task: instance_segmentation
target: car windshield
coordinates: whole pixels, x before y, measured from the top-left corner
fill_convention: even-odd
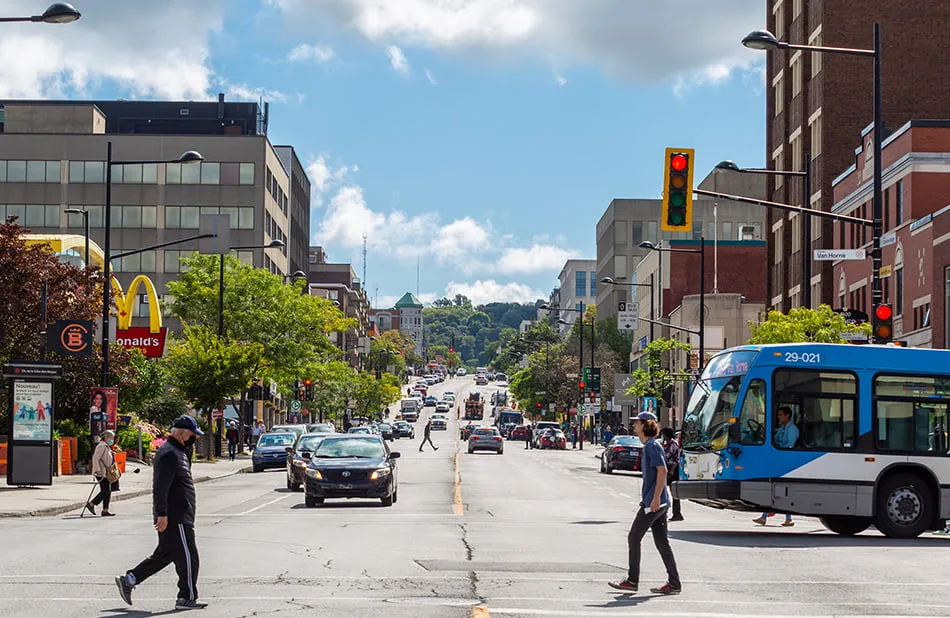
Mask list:
[[[328,438],[322,441],[314,453],[313,458],[380,458],[385,457],[385,449],[379,438]]]
[[[386,423],[382,423],[378,425],[378,428],[382,431],[389,431],[393,428],[390,424]]]
[[[682,438],[682,447],[687,450],[718,450],[727,447],[729,422],[732,417],[741,384],[742,376],[734,376],[699,380],[694,385],[685,416]]]
[[[617,446],[623,446],[642,447],[642,444],[638,437],[634,436],[619,436],[614,438],[613,438],[612,442]]]
[[[278,434],[266,434],[260,437],[257,446],[260,447],[285,446],[292,446],[296,438],[296,435],[292,433],[282,433]]]
[[[298,451],[314,451],[320,443],[324,440],[326,436],[303,436],[299,441],[296,447]]]
[[[308,426],[308,431],[316,433],[333,433],[334,429],[333,425],[329,424],[315,424]]]
[[[368,434],[372,433],[370,428],[366,427],[355,427],[349,429],[348,433],[355,434],[359,433],[360,434]]]
[[[476,435],[480,435],[491,436],[496,434],[495,430],[491,429],[480,429],[476,431]]]

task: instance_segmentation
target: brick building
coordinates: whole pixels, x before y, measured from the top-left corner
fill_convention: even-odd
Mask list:
[[[790,43],[871,49],[873,22],[881,23],[883,48],[882,77],[883,116],[887,127],[895,128],[914,118],[950,118],[950,98],[945,85],[950,81],[950,57],[946,53],[946,34],[950,29],[950,2],[907,0],[899,2],[869,2],[857,0],[766,0],[767,26],[779,39]],[[777,49],[767,53],[767,166],[772,169],[802,170],[805,155],[811,153],[813,174],[811,207],[827,211],[832,206],[833,178],[853,161],[853,140],[872,117],[872,63],[868,58]],[[768,211],[769,248],[768,305],[782,311],[801,304],[802,250],[809,251],[809,240],[802,238],[801,217],[772,210]],[[838,291],[831,263],[815,262],[811,270],[812,304],[833,303]],[[769,189],[773,200],[802,205],[803,185],[795,179],[770,179]],[[811,248],[836,248],[832,222],[813,220]]]
[[[882,152],[884,201],[882,249],[882,284],[884,300],[895,307],[895,336],[913,346],[926,347],[947,347],[946,295],[950,290],[950,221],[947,205],[950,201],[950,120],[915,120],[906,124],[886,138]],[[871,312],[871,228],[834,222],[835,247],[851,249],[864,248],[867,254],[865,261],[840,261],[832,263],[835,285],[834,307]],[[873,153],[869,145],[874,133],[867,128],[855,153],[855,162],[834,181],[834,212],[871,219]]]

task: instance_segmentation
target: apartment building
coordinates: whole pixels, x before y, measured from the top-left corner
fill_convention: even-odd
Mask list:
[[[582,302],[585,307],[596,303],[597,293],[597,284],[596,260],[590,259],[571,259],[566,261],[558,277],[559,285],[558,304],[549,306],[570,309],[580,309]],[[564,335],[569,332],[573,323],[579,315],[578,311],[558,311],[558,317],[569,324],[557,324],[560,333]]]
[[[359,367],[360,357],[368,353],[368,332],[371,328],[370,305],[369,299],[350,263],[331,263],[327,261],[326,254],[322,247],[309,247],[308,264],[308,288],[311,294],[335,301],[345,316],[356,320],[356,326],[351,329],[330,334],[331,341],[343,351],[348,362]]]
[[[806,157],[811,156],[812,179],[810,196],[803,196],[803,184],[795,178],[770,178],[768,190],[772,200],[827,211],[832,209],[835,177],[853,162],[853,140],[872,119],[873,66],[871,59],[837,54],[817,54],[796,50],[767,51],[766,160],[770,169],[801,171]],[[950,57],[946,53],[946,33],[950,28],[950,3],[927,0],[903,0],[899,2],[866,2],[857,0],[766,0],[766,26],[780,40],[796,44],[869,49],[873,48],[873,22],[882,24],[882,82],[883,116],[886,126],[894,129],[915,118],[947,118],[950,106],[945,84],[950,80]],[[811,249],[836,249],[832,221],[813,219],[811,239],[804,239],[802,218],[772,209],[767,214],[769,249],[768,305],[783,312],[802,303],[802,285],[811,285],[812,305],[835,302],[837,286],[831,262],[812,262],[811,281],[803,282],[803,262]]]
[[[278,239],[287,243],[283,248],[236,251],[240,260],[282,275],[290,272],[290,256],[298,251],[290,234],[293,213],[290,208],[291,177],[264,132],[267,126],[256,104],[227,104],[219,102],[130,102],[4,101],[0,113],[0,217],[15,216],[35,233],[83,233],[83,216],[65,214],[66,208],[88,211],[91,239],[102,246],[104,239],[105,164],[108,141],[113,143],[113,161],[172,160],[188,149],[198,151],[205,157],[201,164],[138,164],[112,166],[111,251],[117,253],[197,235],[202,214],[229,214],[232,246],[261,246]],[[124,286],[140,273],[149,276],[161,295],[182,270],[180,260],[198,248],[197,242],[153,251],[113,261],[115,275]],[[143,294],[135,307],[136,324],[143,324],[149,308]],[[309,192],[309,181],[302,170],[296,177]],[[309,227],[309,209],[306,222],[298,221],[300,227]],[[113,112],[111,120],[103,109]]]

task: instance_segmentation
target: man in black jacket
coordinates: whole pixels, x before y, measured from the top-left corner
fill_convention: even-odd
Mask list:
[[[158,545],[151,555],[130,571],[114,578],[122,598],[127,604],[132,605],[131,594],[134,587],[174,562],[178,576],[178,592],[175,609],[203,608],[207,604],[198,602],[197,581],[199,558],[195,540],[195,489],[191,473],[190,447],[194,444],[197,436],[204,435],[194,418],[185,414],[175,420],[167,440],[157,451],[153,465],[153,508],[154,526],[158,533]]]

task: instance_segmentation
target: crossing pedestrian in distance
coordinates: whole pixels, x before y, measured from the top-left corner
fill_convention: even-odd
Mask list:
[[[424,437],[420,445],[419,450],[421,453],[423,450],[423,446],[427,443],[432,446],[433,450],[437,451],[438,447],[434,445],[431,439],[431,419],[428,419],[424,427]]]

